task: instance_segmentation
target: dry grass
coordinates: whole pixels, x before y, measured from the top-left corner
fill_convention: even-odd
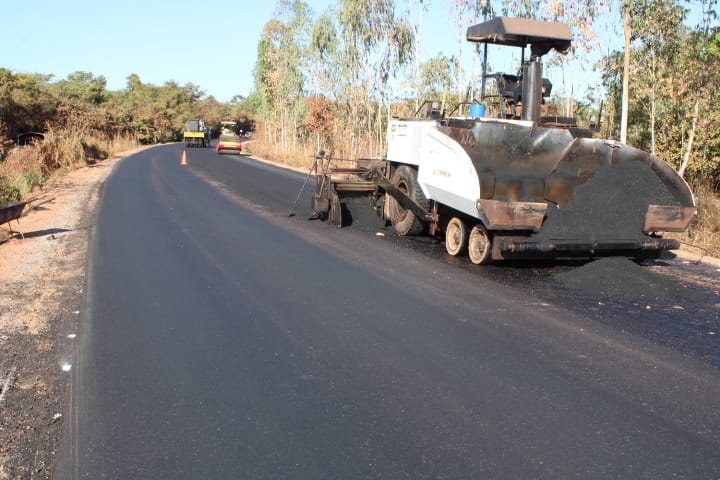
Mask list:
[[[86,156],[82,136],[73,132],[56,132],[51,129],[45,135],[44,140],[38,143],[37,147],[42,161],[43,170],[43,174],[47,176],[56,171],[69,171],[86,165]]]
[[[286,165],[303,169],[308,169],[312,167],[316,153],[314,148],[299,144],[288,145],[283,149],[281,145],[272,144],[271,142],[266,142],[261,136],[256,134],[253,139],[245,144],[245,150],[251,154],[270,161]]]
[[[43,140],[34,145],[12,150],[0,164],[0,202],[18,200],[45,184],[51,177],[68,172],[110,157],[119,152],[137,147],[137,142],[129,137],[108,138],[90,135],[82,135],[76,132],[57,132],[50,129]]]
[[[128,136],[121,136],[110,138],[104,136],[90,135],[83,138],[83,144],[88,163],[109,158],[120,152],[133,149],[137,147],[137,140]]]
[[[716,257],[720,257],[720,198],[714,193],[699,194],[697,198],[698,210],[698,216],[689,230],[681,234],[672,235],[674,237],[687,244],[702,250],[707,254]]]
[[[0,165],[0,202],[17,200],[21,197],[31,192],[35,186],[41,185],[47,177],[43,173],[43,158],[38,147],[34,146],[29,146],[11,152]]]
[[[338,162],[354,162],[354,159],[376,157],[366,142],[359,142],[353,147],[348,139],[352,136],[347,132],[343,132],[338,128],[331,136],[334,140],[319,143],[315,141],[295,142],[289,141],[283,147],[278,138],[267,138],[260,122],[251,142],[246,143],[245,151],[251,154],[270,161],[306,170],[311,168],[319,152],[323,150]]]
[[[113,156],[121,152],[124,152],[138,147],[138,142],[136,138],[128,136],[119,136],[108,140],[106,138],[105,142],[106,150],[109,154],[109,156]]]

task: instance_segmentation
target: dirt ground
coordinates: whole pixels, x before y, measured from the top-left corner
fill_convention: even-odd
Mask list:
[[[14,221],[9,225],[16,234],[10,235],[7,223],[0,227],[0,479],[48,479],[53,477],[53,467],[63,428],[68,372],[72,367],[70,358],[82,301],[89,233],[94,219],[94,210],[104,182],[122,155],[59,177],[41,192],[42,196],[19,222]],[[688,251],[688,260],[695,261],[702,257],[702,252]]]

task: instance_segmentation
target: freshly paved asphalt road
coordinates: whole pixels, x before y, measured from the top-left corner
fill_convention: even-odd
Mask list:
[[[377,236],[368,231],[304,221],[310,212],[305,194],[293,219],[286,215],[305,177],[242,157],[216,156],[212,150],[187,150],[191,166],[179,166],[180,145],[148,149],[121,162],[106,184],[94,228],[81,330],[72,372],[72,400],[57,478],[124,479],[401,479],[720,478],[720,379],[716,348],[678,328],[672,339],[655,337],[644,324],[669,324],[678,317],[625,312],[636,302],[599,310],[597,298],[575,299],[548,291],[549,277],[528,283],[520,278],[536,275],[534,268],[481,268],[456,265],[442,253],[442,244]],[[717,308],[698,307],[693,321],[717,322]],[[690,352],[704,345],[704,354]]]

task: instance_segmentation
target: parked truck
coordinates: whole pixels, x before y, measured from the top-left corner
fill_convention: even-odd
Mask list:
[[[412,117],[389,120],[386,157],[379,159],[358,159],[343,167],[324,155],[319,157],[312,207],[318,216],[338,226],[344,225],[343,203],[353,197],[367,197],[376,210],[388,220],[397,235],[433,235],[444,239],[447,252],[452,256],[467,254],[474,264],[513,258],[625,255],[639,258],[658,255],[662,251],[680,248],[678,240],[663,238],[661,233],[685,231],[696,214],[695,200],[686,182],[662,159],[617,141],[593,138],[592,130],[578,127],[574,118],[541,116],[543,100],[550,95],[552,84],[542,77],[541,57],[553,50],[566,54],[573,38],[568,26],[558,23],[501,17],[467,28],[467,41],[490,45],[522,48],[522,72],[518,75],[483,72],[480,100],[449,108],[439,101],[428,102]],[[525,48],[530,47],[530,58],[525,61]],[[495,88],[486,90],[488,82],[494,82]]]

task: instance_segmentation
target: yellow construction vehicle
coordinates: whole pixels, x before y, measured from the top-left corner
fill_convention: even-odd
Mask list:
[[[209,129],[204,120],[196,119],[187,120],[183,135],[183,140],[187,147],[209,147]]]

